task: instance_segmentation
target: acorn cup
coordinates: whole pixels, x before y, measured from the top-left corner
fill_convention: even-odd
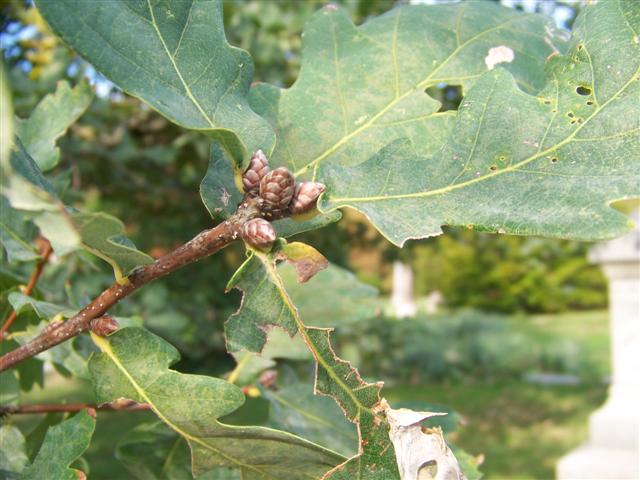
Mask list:
[[[257,196],[259,193],[261,179],[270,171],[268,160],[262,150],[257,150],[251,158],[249,166],[243,175],[243,179],[242,180],[245,193],[251,196]]]
[[[255,218],[245,223],[242,228],[242,237],[245,242],[251,246],[263,250],[269,250],[276,239],[276,232],[272,225],[267,220],[260,218]]]
[[[316,206],[317,200],[320,195],[326,188],[324,184],[316,182],[307,181],[298,183],[295,186],[293,198],[289,206],[289,209],[292,214],[302,214],[312,209]]]
[[[293,197],[295,182],[294,178],[290,171],[284,167],[280,167],[267,173],[260,182],[260,196],[262,200],[262,210],[266,216],[278,216],[287,211]]]

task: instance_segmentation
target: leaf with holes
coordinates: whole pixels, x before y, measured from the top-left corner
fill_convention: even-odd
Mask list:
[[[217,378],[179,373],[168,368],[180,358],[177,350],[160,338],[141,328],[123,328],[107,338],[92,336],[101,353],[91,358],[89,366],[98,402],[107,402],[122,397],[149,404],[158,417],[187,441],[191,449],[194,476],[216,468],[227,467],[238,469],[246,479],[298,479],[315,478],[344,459],[340,455],[296,436],[268,428],[232,426],[220,423],[217,419],[234,411],[244,403],[244,396],[240,388]]]
[[[273,143],[273,133],[266,122],[252,111],[246,98],[253,73],[252,59],[247,52],[229,45],[224,34],[221,0],[189,0],[176,2],[152,0],[137,1],[123,0],[103,2],[88,0],[39,0],[36,4],[40,12],[55,32],[89,62],[126,92],[143,100],[174,122],[186,128],[205,131],[217,138],[240,163],[247,153],[261,148],[267,151]],[[236,139],[236,134],[244,144],[244,148]]]
[[[318,273],[306,283],[298,284],[296,270],[292,265],[282,264],[278,268],[278,272],[284,282],[287,293],[292,299],[301,316],[307,323],[322,327],[346,325],[371,318],[378,315],[382,306],[376,289],[358,281],[352,273],[332,264]],[[290,359],[299,360],[312,358],[303,341],[299,336],[291,337],[281,329],[271,329],[266,332],[264,348],[258,354],[243,350],[232,353],[237,363],[228,380],[244,386],[254,381],[261,372],[276,365],[274,359]],[[252,297],[250,293],[243,303],[243,309],[251,310]],[[340,295],[340,302],[327,303],[326,298],[335,298]],[[246,321],[238,321],[239,325],[252,323],[244,317]],[[265,283],[269,289],[275,288],[271,283]],[[249,263],[259,262],[258,258],[249,261]],[[230,331],[228,338],[234,336]],[[228,324],[230,330],[235,328]],[[249,288],[249,284],[242,282]]]
[[[71,418],[57,425],[50,427],[46,434],[42,445],[32,464],[25,468],[21,473],[18,480],[43,479],[76,480],[80,477],[81,471],[69,467],[89,446],[96,422],[84,409]]]
[[[326,259],[314,248],[299,242],[287,243],[281,240],[272,250],[271,254],[254,251],[228,282],[227,291],[235,287],[244,292],[241,308],[227,320],[225,327],[227,350],[232,353],[244,349],[253,352],[260,352],[265,344],[267,327],[273,325],[280,327],[293,337],[298,330],[295,308],[291,303],[287,309],[288,295],[286,299],[274,278],[281,279],[276,271],[271,272],[271,268],[275,268],[275,259],[287,259],[300,268],[307,268],[306,281],[318,271],[329,267]],[[288,255],[295,255],[295,260]]]
[[[447,137],[453,125],[455,112],[438,112],[441,104],[425,93],[426,89],[442,84],[461,85],[466,91],[488,68],[486,60],[493,48],[505,47],[514,57],[499,64],[512,71],[521,87],[532,93],[543,85],[543,67],[545,58],[561,43],[550,22],[539,16],[523,14],[493,3],[465,2],[457,4],[429,6],[421,5],[399,7],[356,28],[344,11],[330,5],[319,11],[305,26],[300,77],[287,91],[261,84],[252,90],[252,106],[272,123],[279,139],[270,158],[272,165],[285,166],[302,178],[313,178],[325,184],[328,179],[317,170],[323,164],[356,165],[373,156],[379,149],[399,138],[409,138],[423,156],[435,153]]]
[[[236,273],[230,284],[244,291],[241,308],[225,324],[227,348],[230,352],[244,350],[257,352],[262,349],[266,340],[265,330],[271,326],[281,327],[291,335],[298,334],[304,340],[316,363],[316,371],[314,393],[331,396],[341,408],[348,420],[358,425],[360,453],[330,471],[322,478],[340,479],[363,478],[375,480],[389,480],[400,479],[388,433],[388,425],[380,408],[381,402],[380,395],[381,383],[366,383],[349,363],[337,357],[331,345],[330,336],[331,329],[308,327],[304,324],[286,289],[276,265],[277,260],[300,261],[300,252],[306,250],[309,257],[314,258],[317,252],[311,247],[298,245],[293,252],[293,257],[288,257],[287,245],[281,242],[269,253],[256,252]]]
[[[547,67],[547,86],[535,97],[519,90],[515,78],[503,68],[496,68],[482,77],[463,100],[453,133],[446,144],[435,154],[427,156],[409,139],[397,140],[354,168],[336,164],[321,165],[319,178],[329,186],[319,208],[326,210],[349,206],[366,214],[381,232],[394,243],[401,245],[408,239],[441,234],[441,225],[465,226],[485,231],[589,240],[608,238],[625,232],[629,226],[627,218],[609,207],[612,201],[640,195],[640,41],[640,3],[614,0],[590,5],[582,10],[576,22],[568,55],[552,57]]]
[[[58,84],[55,92],[48,95],[39,103],[27,119],[16,119],[16,134],[21,140],[26,150],[42,171],[48,171],[57,165],[61,153],[56,146],[56,140],[66,132],[67,128],[83,114],[93,99],[93,94],[88,83],[84,80],[72,89],[65,80]]]

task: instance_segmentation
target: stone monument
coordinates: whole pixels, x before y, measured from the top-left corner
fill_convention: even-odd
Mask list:
[[[404,263],[396,260],[393,265],[393,287],[391,301],[392,310],[394,315],[399,318],[410,317],[415,316],[417,309],[413,295],[413,275],[410,265]]]
[[[609,282],[610,320],[612,355],[612,376],[608,399],[602,407],[591,415],[589,423],[589,440],[583,445],[561,458],[556,467],[558,480],[574,480],[589,479],[606,480],[639,479],[640,377],[640,216],[636,210],[633,218],[637,227],[625,236],[597,245],[590,253],[590,260],[600,264]]]

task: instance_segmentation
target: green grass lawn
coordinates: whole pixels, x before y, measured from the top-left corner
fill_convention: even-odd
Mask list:
[[[533,315],[523,320],[511,320],[512,327],[540,339],[551,338],[564,338],[576,341],[586,351],[589,356],[604,374],[610,373],[610,349],[609,326],[609,315],[607,311],[601,311],[573,312],[568,312],[557,314]]]
[[[480,468],[486,479],[552,479],[557,459],[587,439],[588,414],[603,403],[606,397],[606,386],[599,384],[587,384],[575,386],[540,386],[517,380],[496,383],[434,384],[414,386],[396,386],[383,389],[383,395],[393,404],[404,402],[425,402],[449,407],[461,415],[462,421],[457,431],[450,436],[450,440],[472,455],[484,455],[485,460]],[[577,341],[606,373],[609,368],[608,316],[606,312],[581,312],[568,314],[539,316],[509,320],[511,329],[527,333],[538,340],[562,337]],[[114,458],[114,446],[137,424],[155,419],[151,412],[99,412],[96,430],[91,446],[84,456],[91,468],[89,478],[93,480],[116,480],[132,478]],[[31,403],[93,401],[91,386],[86,383],[64,379],[60,376],[47,380],[47,388],[34,390],[22,398],[22,403]],[[27,432],[36,425],[40,417],[31,415],[16,416],[8,418]]]

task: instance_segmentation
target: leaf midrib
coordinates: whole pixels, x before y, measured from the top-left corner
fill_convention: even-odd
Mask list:
[[[618,98],[629,85],[634,81],[636,76],[640,73],[640,66],[630,77],[628,81],[610,98],[596,109],[583,123],[578,126],[564,139],[558,143],[523,160],[508,167],[456,184],[425,192],[417,192],[405,194],[399,194],[365,197],[339,197],[329,198],[328,201],[337,203],[342,202],[362,203],[387,200],[428,197],[443,194],[481,182],[506,173],[515,172],[519,171],[520,167],[524,166],[539,158],[544,156],[557,150],[573,140],[577,133],[605,108],[609,103]]]
[[[300,334],[311,351],[316,361],[326,370],[328,374],[350,398],[356,407],[357,412],[356,416],[360,417],[362,411],[366,411],[374,415],[371,409],[362,404],[352,391],[333,370],[318,350],[307,332],[307,328],[301,319],[298,311],[287,293],[281,278],[275,270],[275,267],[266,255],[258,252],[256,252],[265,266],[268,274],[276,286],[281,297],[284,303],[290,311],[297,325]]]
[[[181,72],[176,63],[174,58],[169,50],[156,22],[154,12],[150,0],[147,0],[147,4],[151,17],[151,23],[164,49],[166,54],[170,61],[188,97],[204,118],[211,127],[215,129],[215,125],[206,113],[191,91],[188,85],[184,79]],[[181,42],[184,31],[183,31],[180,40]],[[193,0],[192,1],[191,8],[193,8]],[[191,15],[191,10],[189,13],[189,19]],[[186,23],[185,28],[186,30]]]

